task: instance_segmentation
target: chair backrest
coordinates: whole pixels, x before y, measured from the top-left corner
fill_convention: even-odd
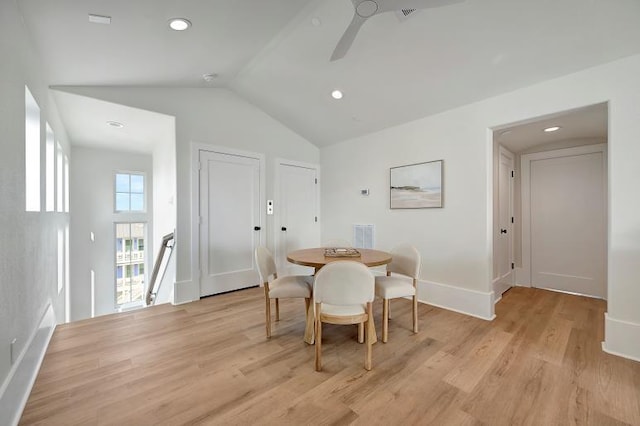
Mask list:
[[[373,301],[375,296],[375,279],[368,267],[361,263],[354,261],[337,261],[326,264],[316,275],[314,281],[314,285],[313,296],[316,303],[326,303],[336,305],[352,305],[361,304]]]
[[[392,262],[387,265],[387,271],[389,272],[401,274],[415,279],[419,278],[421,263],[421,256],[417,249],[411,245],[407,244],[403,244],[397,246],[392,249]]]
[[[344,248],[351,248],[352,246],[351,242],[347,240],[343,239],[329,239],[322,244],[322,247],[335,248],[335,247]]]
[[[261,281],[261,284],[267,282],[268,282],[269,277],[273,275],[277,272],[275,263],[272,255],[268,249],[262,246],[257,246],[255,253],[255,257]]]

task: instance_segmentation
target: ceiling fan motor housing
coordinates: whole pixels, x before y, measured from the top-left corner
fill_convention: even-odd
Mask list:
[[[378,5],[375,1],[369,0],[365,0],[357,5],[356,9],[356,13],[363,18],[368,18],[372,16],[376,13],[378,9]]]

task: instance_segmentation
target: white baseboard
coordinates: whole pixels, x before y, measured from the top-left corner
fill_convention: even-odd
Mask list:
[[[51,337],[55,329],[56,323],[55,314],[51,305],[49,304],[39,324],[30,337],[24,349],[17,358],[0,390],[0,424],[7,425],[17,425],[21,416],[38,373]]]
[[[178,305],[195,301],[200,299],[200,290],[199,283],[196,281],[190,280],[185,281],[175,282],[173,292],[173,298],[172,302],[174,305]]]
[[[495,318],[494,307],[494,292],[482,292],[435,282],[421,280],[418,283],[418,300],[423,303],[486,320],[492,320]]]
[[[603,351],[607,353],[640,362],[640,324],[616,319],[609,316],[608,313],[605,313],[605,341],[601,343]]]
[[[494,304],[501,300],[502,298],[502,294],[510,288],[513,286],[509,284],[504,282],[501,278],[498,278],[493,280],[492,285],[494,296]]]
[[[524,287],[531,287],[530,280],[528,274],[526,270],[520,267],[516,267],[515,270],[515,286]]]

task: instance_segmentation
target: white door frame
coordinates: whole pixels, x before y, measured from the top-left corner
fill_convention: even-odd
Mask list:
[[[518,285],[526,287],[531,287],[531,211],[531,162],[538,160],[596,153],[603,153],[604,170],[603,177],[605,185],[604,187],[607,188],[606,182],[608,178],[607,157],[607,144],[595,144],[570,148],[554,150],[522,155],[521,160],[522,233],[522,274],[518,274],[519,281]],[[604,201],[605,217],[607,217],[608,211],[608,200],[606,196]]]
[[[262,246],[264,240],[266,221],[266,215],[265,184],[266,180],[265,167],[265,154],[240,150],[219,146],[193,142],[191,144],[191,271],[192,283],[197,284],[198,294],[200,298],[201,290],[200,247],[200,226],[201,222],[200,213],[200,161],[199,159],[201,151],[254,158],[259,159],[260,171],[259,201],[261,210],[260,217],[260,228],[258,240]]]
[[[303,162],[281,158],[276,158],[275,177],[274,200],[273,235],[274,253],[275,260],[279,258],[281,247],[280,242],[281,230],[280,225],[281,221],[280,208],[280,202],[281,198],[280,189],[281,178],[280,171],[280,167],[284,165],[312,169],[316,170],[316,177],[318,181],[316,189],[317,222],[321,230],[321,222],[320,187],[321,183],[320,174],[320,166],[317,164]]]
[[[500,268],[498,265],[498,276],[493,279],[493,290],[498,301],[504,292],[515,285],[515,268],[510,269],[508,273],[504,275],[500,275]],[[512,173],[515,173],[515,155],[503,146],[499,144],[498,151],[498,161],[496,165],[498,168],[498,181],[497,190],[493,195],[498,197],[498,211],[496,212],[498,216],[498,229],[495,229],[494,232],[499,232],[501,226],[500,219],[501,203],[500,196],[500,181],[501,177],[499,173],[501,165],[501,158],[503,154],[512,160]],[[509,240],[509,246],[508,250],[509,258],[509,263],[513,264],[515,260],[514,251],[514,225],[509,219],[507,222],[507,233]],[[513,175],[509,180],[509,217],[514,218],[514,179]],[[507,276],[509,276],[506,281]]]

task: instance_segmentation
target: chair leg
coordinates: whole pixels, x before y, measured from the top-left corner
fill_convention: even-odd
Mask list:
[[[305,325],[304,340],[306,343],[311,345],[314,344],[315,338],[314,339],[315,331],[315,315],[313,299],[305,299],[305,304],[307,308],[305,312]]]
[[[372,303],[368,301],[367,306],[367,311],[368,317],[366,323],[366,346],[365,369],[368,371],[372,369],[372,358],[373,332],[373,319],[373,314]]]
[[[365,330],[364,323],[359,323],[358,326],[358,343],[364,343],[365,339]]]
[[[266,335],[269,340],[271,337],[271,331],[270,322],[271,310],[270,299],[268,295],[268,291],[269,290],[265,289],[265,301],[266,303],[265,308],[266,316],[265,321],[266,319]]]
[[[308,312],[310,303],[310,298],[306,298],[304,299],[305,305],[305,313]]]
[[[386,343],[388,339],[388,332],[389,310],[389,299],[383,299],[383,310],[382,331],[382,339],[383,343]]]
[[[275,314],[276,321],[278,321],[280,320],[279,309],[279,299],[277,298],[276,297],[275,302],[276,316]]]
[[[320,312],[321,304],[316,302],[315,309],[315,371],[322,371],[321,347],[322,337],[322,323],[320,317]]]
[[[417,294],[413,296],[413,331],[414,333],[418,333],[418,321],[417,312],[418,308],[417,301]]]

